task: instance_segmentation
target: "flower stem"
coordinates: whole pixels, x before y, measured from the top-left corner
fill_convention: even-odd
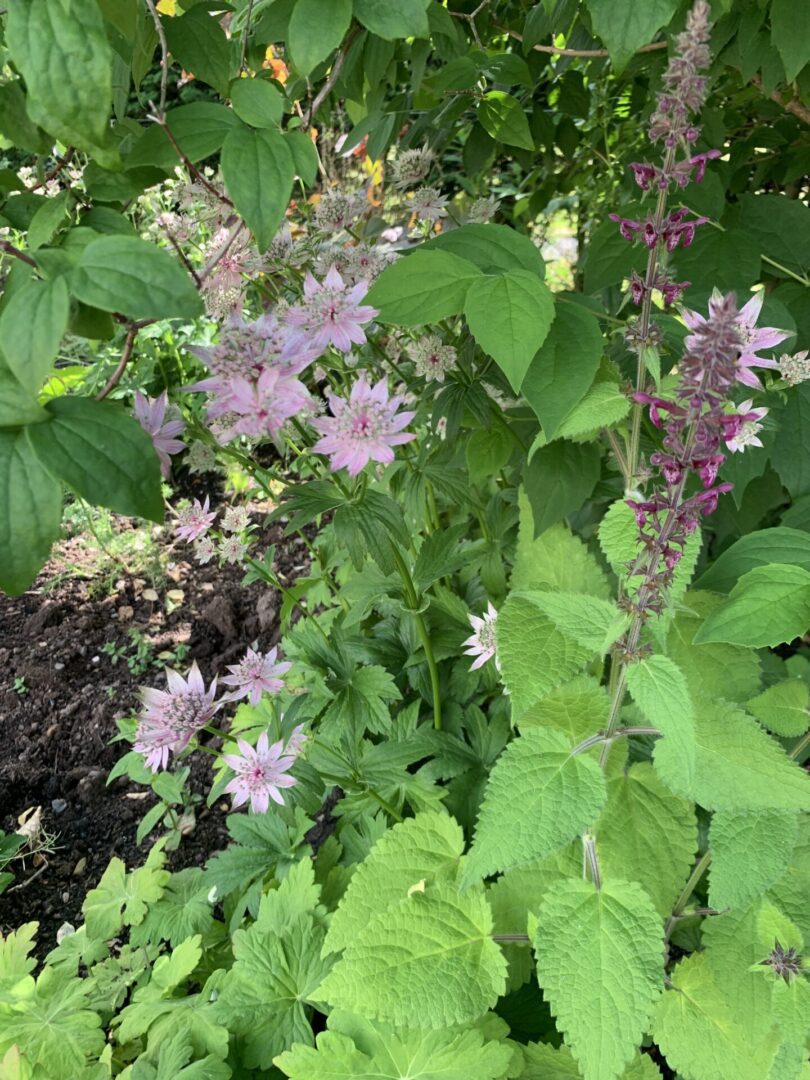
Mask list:
[[[437,666],[428,631],[421,612],[417,610],[419,598],[409,570],[397,547],[396,543],[392,541],[391,545],[396,565],[402,581],[407,604],[414,618],[418,634],[424,650],[429,672],[432,690],[434,721],[434,727],[437,731],[442,729],[441,708],[441,693]]]
[[[668,941],[676,923],[683,912],[697,886],[708,868],[711,861],[711,850],[707,850],[701,857],[695,866],[674,907],[665,929],[665,939]]]

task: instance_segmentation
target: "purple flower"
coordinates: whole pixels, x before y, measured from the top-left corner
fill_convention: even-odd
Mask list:
[[[474,632],[463,644],[468,646],[464,651],[466,656],[476,656],[475,660],[471,665],[470,670],[476,670],[494,657],[497,669],[499,667],[496,652],[496,640],[495,631],[497,616],[497,611],[489,601],[484,616],[467,615]]]
[[[757,329],[755,325],[764,301],[764,293],[758,292],[737,312],[736,327],[742,345],[736,364],[736,380],[753,388],[762,389],[762,383],[750,368],[757,367],[777,369],[779,365],[776,360],[761,357],[757,355],[758,350],[772,348],[790,336],[790,333],[771,327]],[[687,326],[693,333],[685,339],[686,348],[693,348],[696,340],[695,332],[703,329],[708,321],[698,313],[684,309],[682,315]],[[715,291],[709,303],[710,315],[711,320],[712,305],[723,301],[723,297]]]
[[[200,504],[199,500],[195,499],[192,505],[178,511],[175,532],[178,538],[192,542],[205,535],[216,517],[216,511],[209,512],[209,498],[207,495],[204,504]]]
[[[284,756],[284,741],[279,741],[270,746],[267,732],[262,732],[255,748],[243,739],[237,739],[239,755],[229,754],[223,755],[224,760],[236,774],[224,789],[225,793],[234,794],[233,807],[237,807],[249,801],[252,813],[265,813],[268,809],[270,799],[283,806],[284,802],[280,789],[294,786],[297,782],[294,777],[287,775],[297,756],[293,753]]]
[[[725,433],[724,437],[728,449],[732,452],[743,452],[747,446],[763,447],[758,435],[762,428],[760,421],[766,416],[769,410],[765,408],[752,408],[753,403],[752,399],[748,399],[738,405],[735,413],[723,418]]]
[[[195,661],[185,680],[177,671],[166,669],[168,691],[142,687],[141,693],[144,709],[139,719],[134,745],[135,750],[146,755],[146,765],[154,772],[166,767],[170,753],[178,753],[186,747],[195,733],[210,720],[220,707],[214,700],[216,689],[216,677],[207,691],[202,676]]]
[[[348,289],[336,268],[332,265],[321,284],[308,272],[304,284],[304,303],[290,308],[286,313],[286,323],[297,330],[299,334],[293,336],[292,341],[306,343],[320,354],[331,344],[341,351],[348,353],[354,344],[360,345],[365,343],[367,337],[361,325],[379,314],[375,308],[359,304],[368,291],[368,285],[362,281]]]
[[[386,378],[373,385],[369,383],[365,372],[361,372],[353,386],[348,401],[328,392],[327,396],[333,416],[313,419],[311,424],[322,436],[312,449],[330,456],[330,469],[336,471],[345,467],[351,476],[357,476],[371,459],[386,465],[394,461],[393,446],[407,443],[415,438],[414,434],[401,431],[415,416],[414,411],[396,412],[403,401],[402,395],[395,395],[389,399]]]
[[[274,694],[280,692],[285,685],[281,677],[293,666],[288,662],[277,663],[277,647],[273,647],[267,654],[262,654],[248,647],[245,657],[237,664],[228,666],[230,674],[222,678],[223,684],[238,688],[226,695],[226,700],[236,700],[247,696],[251,705],[258,706],[263,692]]]
[[[161,465],[161,473],[165,478],[169,475],[171,466],[169,455],[177,454],[185,448],[185,443],[177,438],[185,429],[185,424],[175,406],[168,406],[167,391],[162,392],[156,399],[150,399],[139,391],[135,393],[134,408],[135,417],[140,425],[150,436]]]

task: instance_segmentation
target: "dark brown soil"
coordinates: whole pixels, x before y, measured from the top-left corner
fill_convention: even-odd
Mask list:
[[[148,581],[106,564],[109,592],[100,595],[98,574],[88,580],[77,577],[75,567],[87,559],[87,537],[63,543],[30,591],[18,598],[0,597],[0,828],[12,833],[24,811],[42,807],[42,827],[56,838],[46,863],[30,857],[12,864],[16,882],[0,896],[0,933],[32,919],[40,922],[39,953],[54,947],[56,930],[64,922],[80,925],[83,896],[97,881],[113,854],[131,867],[142,862],[154,834],[137,847],[134,839],[138,822],[154,802],[152,794],[122,778],[106,786],[107,773],[128,746],[109,742],[117,732],[115,719],[138,711],[138,685],[165,686],[160,653],[186,644],[188,653],[177,665],[183,671],[196,659],[206,680],[237,659],[254,640],[265,650],[278,641],[278,594],[259,582],[243,588],[241,567],[198,566],[189,560],[190,549],[181,543],[172,547],[170,536],[158,540],[166,577],[156,585],[157,600]],[[202,803],[195,828],[169,857],[172,868],[201,864],[226,842],[224,803],[207,810]],[[276,542],[276,570],[290,583],[306,569],[306,550],[299,539],[283,540],[280,526],[271,526],[255,547],[259,552]],[[123,656],[116,662],[102,649],[109,642],[133,652],[128,632],[133,626],[148,639],[154,664],[145,672],[131,673]],[[210,764],[206,754],[193,756],[192,789],[206,796],[210,785]],[[167,613],[167,594],[174,589],[174,609]]]

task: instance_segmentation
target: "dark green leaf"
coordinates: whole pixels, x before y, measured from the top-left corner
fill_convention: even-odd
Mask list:
[[[527,118],[518,99],[503,91],[491,91],[485,95],[478,108],[478,119],[484,128],[492,138],[507,145],[533,150],[534,145]]]
[[[279,132],[264,129],[256,130],[240,125],[228,134],[222,150],[221,167],[227,189],[236,207],[253,233],[260,251],[266,251],[282,221],[291,196],[295,168],[292,153],[284,136]]]
[[[446,251],[420,249],[408,256],[398,259],[381,274],[368,293],[367,302],[378,309],[380,322],[411,326],[420,326],[461,312],[469,286],[482,275],[475,263]]]
[[[69,294],[64,278],[59,277],[49,281],[32,280],[14,294],[0,316],[0,337],[6,362],[21,384],[34,396],[38,393],[58,351],[61,340],[67,328],[69,313]]]
[[[475,483],[485,482],[497,475],[499,471],[509,460],[515,445],[508,431],[503,427],[494,424],[489,430],[479,429],[471,433],[466,443],[466,459],[471,481]]]
[[[604,221],[591,232],[590,241],[583,259],[584,281],[584,291],[589,294],[600,292],[607,287],[620,284],[624,278],[628,277],[633,269],[642,270],[646,262],[646,248],[630,244],[620,236],[617,225],[610,221]]]
[[[438,249],[450,252],[473,263],[486,273],[495,273],[521,269],[535,273],[542,279],[545,275],[545,265],[539,250],[529,237],[505,225],[490,223],[486,224],[467,224],[440,234],[429,241],[425,246],[426,250]]]
[[[180,17],[163,19],[165,33],[169,49],[185,70],[191,72],[195,78],[212,86],[226,96],[231,72],[231,58],[228,40],[217,18],[197,5]]]
[[[773,466],[794,498],[810,494],[810,455],[808,451],[810,436],[810,383],[806,382],[788,391],[786,407],[782,411],[771,457]]]
[[[760,244],[747,232],[740,229],[721,231],[704,224],[699,230],[693,244],[687,249],[680,247],[671,255],[678,277],[690,281],[689,299],[692,304],[703,304],[715,286],[723,292],[737,291],[741,303],[748,288],[760,279]]]
[[[25,437],[25,431],[0,431],[0,587],[13,595],[19,595],[31,584],[48,555],[52,544],[59,534],[61,521],[62,495],[61,485],[53,479],[36,458]]]
[[[238,123],[235,111],[214,102],[198,101],[170,110],[166,116],[166,124],[183,152],[193,164],[220,150],[227,135]],[[152,124],[140,138],[126,159],[126,167],[145,166],[154,166],[169,172],[173,171],[179,160],[177,153],[160,125]]]
[[[766,566],[772,563],[792,564],[810,570],[810,535],[797,529],[786,527],[776,527],[753,532],[743,537],[721,554],[696,582],[696,588],[728,593],[742,575],[759,566]]]
[[[373,33],[386,40],[411,37],[428,37],[429,29],[425,0],[396,0],[396,4],[388,0],[353,0],[354,15],[360,23]]]
[[[658,30],[669,24],[678,7],[678,0],[646,0],[642,5],[633,0],[586,0],[586,5],[590,13],[594,31],[605,43],[614,67],[619,71],[623,69],[637,49],[653,40]]]
[[[0,133],[17,147],[39,154],[47,154],[51,147],[51,142],[45,132],[29,118],[26,108],[26,96],[23,92],[19,80],[0,84]]]
[[[319,162],[317,149],[311,138],[304,131],[294,130],[283,133],[292,157],[295,173],[306,186],[312,186],[317,175]]]
[[[800,201],[781,194],[746,194],[742,195],[740,200],[742,208],[740,226],[760,247],[763,254],[780,262],[796,267],[810,268],[810,209]]]
[[[287,41],[295,68],[306,77],[339,46],[350,25],[352,16],[352,0],[297,0],[290,21]]]
[[[810,60],[810,5],[794,0],[773,0],[770,9],[771,39],[780,54],[784,67],[787,82],[791,83]]]
[[[524,470],[524,484],[532,509],[535,536],[580,507],[590,496],[600,476],[601,455],[598,447],[593,444],[577,444],[561,439],[554,442],[536,452]]]
[[[267,80],[256,77],[257,78],[237,78],[231,83],[230,94],[233,110],[240,119],[254,128],[278,128],[282,119],[284,107],[284,98],[279,89]]]
[[[39,461],[50,473],[92,504],[105,506],[119,513],[140,516],[160,523],[164,518],[159,463],[150,438],[137,422],[117,404],[80,397],[62,397],[50,401],[46,406],[51,421],[29,426],[25,431]]]
[[[63,190],[40,206],[32,218],[29,226],[28,239],[28,246],[33,251],[49,242],[59,227],[64,221],[69,208],[71,197],[70,191]]]

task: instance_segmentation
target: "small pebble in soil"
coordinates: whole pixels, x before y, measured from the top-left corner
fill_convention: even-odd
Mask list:
[[[64,799],[58,798],[54,798],[51,803],[52,809],[54,813],[59,814],[63,813],[67,807],[67,803]]]

